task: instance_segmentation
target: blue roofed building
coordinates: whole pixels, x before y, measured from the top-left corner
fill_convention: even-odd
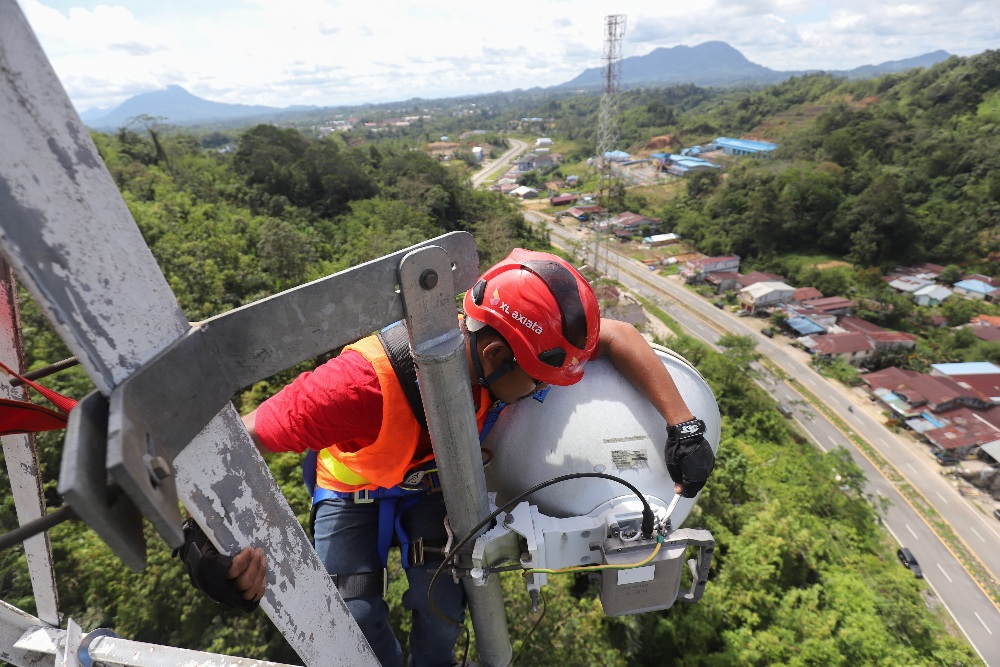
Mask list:
[[[953,286],[954,292],[967,298],[972,299],[984,299],[997,288],[983,281],[975,279],[968,279],[957,282]]]
[[[720,165],[714,163],[700,158],[675,154],[671,154],[664,163],[667,172],[677,176],[683,177],[691,173],[716,169],[720,169]]]
[[[799,316],[790,318],[786,322],[787,326],[800,336],[807,336],[817,334],[826,334],[826,329],[808,318]]]
[[[745,139],[736,139],[724,137],[719,137],[714,141],[715,146],[723,151],[726,155],[747,156],[767,156],[777,148],[776,144],[761,141]]]

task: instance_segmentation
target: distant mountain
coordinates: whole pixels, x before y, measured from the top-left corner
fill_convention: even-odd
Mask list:
[[[900,72],[919,67],[929,67],[950,57],[949,52],[938,50],[917,57],[895,61],[887,61],[877,65],[868,65],[855,68],[841,73],[850,78],[869,78],[889,73]]]
[[[130,119],[144,114],[160,118],[169,123],[182,124],[230,120],[255,116],[282,113],[284,109],[258,105],[230,104],[210,101],[193,95],[179,85],[171,85],[163,90],[141,94],[130,98],[109,112],[99,113],[101,110],[89,110],[80,114],[82,119],[88,126],[98,129],[117,128],[126,125]]]
[[[622,59],[621,85],[625,87],[644,85],[675,85],[689,83],[705,86],[728,86],[744,84],[775,84],[791,77],[806,74],[810,71],[777,71],[749,61],[742,53],[725,42],[711,41],[692,47],[682,45],[668,48],[658,48],[648,54]],[[830,74],[852,78],[865,78],[918,67],[926,67],[950,57],[947,52],[940,50],[914,58],[861,67],[844,71],[829,71]],[[559,88],[591,88],[603,86],[604,68],[589,68],[568,83],[560,84]]]
[[[626,58],[622,60],[621,81],[622,86],[645,85],[673,85],[687,83],[702,85],[729,85],[739,83],[775,83],[785,78],[780,73],[749,61],[736,49],[721,41],[712,41],[693,47],[681,45],[669,48],[659,48],[646,55]],[[559,86],[582,88],[603,86],[604,68],[596,67],[588,69],[572,80]]]
[[[693,47],[681,46],[656,49],[647,55],[627,58],[622,61],[622,86],[665,86],[689,83],[705,86],[771,85],[809,71],[777,71],[749,61],[743,54],[725,42],[711,41]],[[149,115],[175,125],[189,125],[246,121],[258,122],[315,110],[321,107],[299,105],[280,108],[258,105],[229,104],[211,101],[195,96],[180,86],[172,85],[163,90],[133,96],[112,110],[94,109],[81,112],[80,117],[88,126],[100,130],[115,129],[126,125],[136,116]],[[950,57],[947,52],[939,50],[918,57],[828,73],[849,78],[865,78],[920,67],[927,67]],[[539,92],[572,94],[573,89],[600,89],[603,83],[603,68],[589,68],[569,82],[551,88],[511,91],[507,94]]]

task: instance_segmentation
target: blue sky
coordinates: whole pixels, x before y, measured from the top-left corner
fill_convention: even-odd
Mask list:
[[[1000,47],[1000,0],[912,0],[900,3],[866,0],[813,1],[807,0],[708,0],[680,3],[624,0],[611,4],[597,0],[536,0],[526,5],[445,0],[418,3],[401,0],[228,0],[221,2],[182,0],[18,0],[77,109],[110,108],[133,95],[177,84],[204,98],[231,103],[262,104],[281,107],[296,104],[331,105],[397,101],[416,97],[435,98],[560,84],[601,63],[604,15],[613,12],[627,15],[627,29],[622,46],[624,56],[643,55],[658,47],[692,46],[711,40],[727,41],[754,62],[779,70],[843,69],[912,57],[939,49],[962,56]]]

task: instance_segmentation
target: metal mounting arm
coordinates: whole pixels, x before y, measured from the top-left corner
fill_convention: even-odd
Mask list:
[[[405,316],[397,274],[402,259],[415,250],[435,245],[445,256],[451,285],[469,285],[477,278],[478,262],[474,239],[466,232],[455,232],[281,293],[200,323],[141,367],[112,391],[107,411],[102,413],[98,396],[86,410],[79,410],[78,422],[67,434],[59,491],[134,571],[145,566],[145,551],[141,531],[136,535],[135,515],[121,499],[111,508],[104,482],[105,471],[94,469],[105,447],[101,434],[106,430],[106,468],[113,481],[172,548],[183,544],[177,493],[170,466],[174,458],[229,401],[236,391],[303,361],[350,343]],[[454,313],[454,292],[448,296]]]

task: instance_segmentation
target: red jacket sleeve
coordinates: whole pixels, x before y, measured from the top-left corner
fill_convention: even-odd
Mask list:
[[[302,452],[308,449],[322,449],[338,442],[346,449],[359,449],[375,441],[381,428],[382,410],[382,394],[376,373],[371,364],[359,353],[350,350],[318,367],[315,371],[304,373],[258,407],[255,419],[256,432],[264,447],[273,452]]]

